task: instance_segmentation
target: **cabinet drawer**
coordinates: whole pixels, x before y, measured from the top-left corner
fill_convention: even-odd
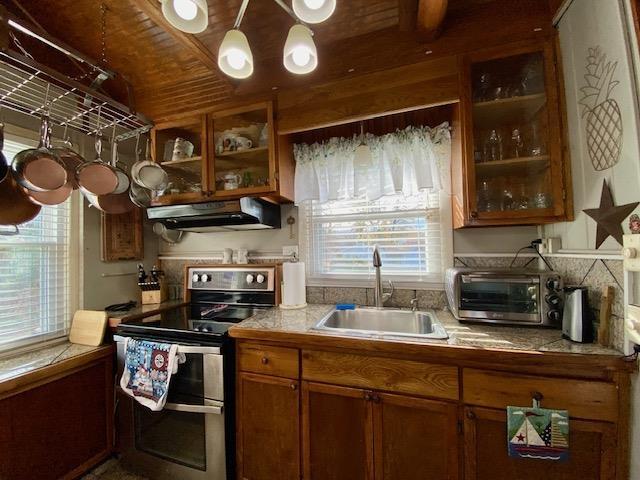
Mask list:
[[[464,369],[462,378],[463,392],[463,400],[465,404],[503,409],[509,406],[516,406],[527,407],[532,405],[532,399],[535,392],[542,393],[541,407],[568,410],[570,417],[616,422],[618,415],[618,403],[617,390],[614,384],[603,382],[539,377],[471,369]]]
[[[347,354],[304,350],[302,356],[302,375],[305,380],[380,390],[453,400],[457,400],[459,396],[457,367],[404,360]]]
[[[240,371],[244,371],[276,376],[297,379],[299,376],[299,363],[298,350],[290,348],[240,343],[238,351],[238,365]]]

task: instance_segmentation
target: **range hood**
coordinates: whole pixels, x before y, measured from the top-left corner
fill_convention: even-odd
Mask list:
[[[153,207],[147,208],[147,215],[149,219],[164,224],[167,229],[196,232],[214,232],[267,229],[281,228],[281,217],[280,206],[257,198],[244,197],[237,200],[201,203]]]

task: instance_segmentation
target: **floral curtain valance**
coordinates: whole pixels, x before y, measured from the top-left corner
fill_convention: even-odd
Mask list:
[[[322,203],[329,201],[362,198],[374,200],[386,195],[401,193],[410,196],[424,190],[439,191],[443,188],[443,180],[449,176],[441,174],[450,168],[451,144],[449,124],[444,123],[434,128],[424,127],[411,127],[381,136],[365,135],[365,143],[370,147],[371,156],[363,162],[355,153],[361,142],[359,137],[347,138],[333,138],[321,143],[293,145],[296,163],[295,182],[295,201],[298,205],[310,200],[317,200]]]

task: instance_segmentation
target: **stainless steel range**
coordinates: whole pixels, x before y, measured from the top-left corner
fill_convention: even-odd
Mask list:
[[[234,352],[233,343],[227,332],[232,325],[250,317],[259,310],[273,307],[276,303],[276,268],[269,266],[226,266],[222,267],[190,267],[186,270],[189,305],[160,315],[120,325],[114,338],[118,346],[118,371],[121,376],[124,365],[124,344],[125,336],[178,344],[178,350],[185,353],[187,360],[172,378],[165,407],[161,412],[151,412],[120,391],[118,401],[118,435],[123,464],[136,472],[154,479],[215,480],[229,480],[235,478],[234,459],[235,455],[234,396]]]

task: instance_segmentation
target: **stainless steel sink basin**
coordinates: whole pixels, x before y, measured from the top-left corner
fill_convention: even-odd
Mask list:
[[[400,336],[435,339],[444,339],[448,338],[447,332],[432,312],[389,309],[363,308],[357,308],[353,310],[333,310],[316,324],[314,329],[351,335],[368,336]]]

